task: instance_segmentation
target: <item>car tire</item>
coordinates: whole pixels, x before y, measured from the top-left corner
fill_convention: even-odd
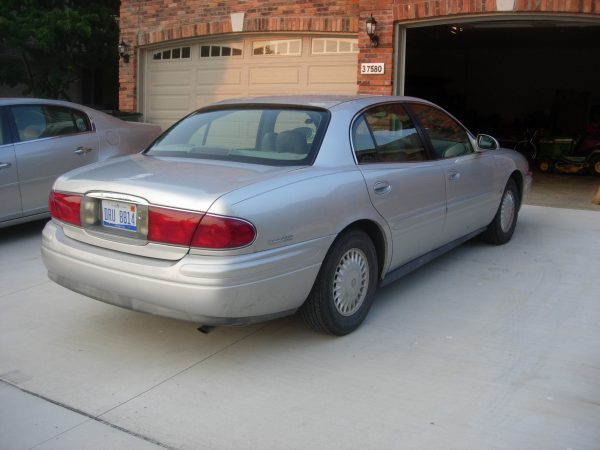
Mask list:
[[[539,160],[538,166],[538,170],[543,173],[552,173],[554,169],[554,162],[550,159],[546,158]]]
[[[600,177],[600,157],[596,156],[592,158],[591,158],[589,162],[589,169],[592,174]]]
[[[347,334],[353,331],[363,322],[373,302],[378,282],[378,273],[377,256],[374,244],[367,234],[360,230],[355,229],[344,233],[334,241],[325,258],[314,285],[308,298],[301,308],[301,313],[306,323],[315,330],[339,336]]]
[[[491,244],[500,245],[507,243],[512,237],[517,221],[520,204],[519,193],[516,183],[513,179],[509,179],[502,196],[501,201],[496,214],[494,218],[482,235],[483,240]]]

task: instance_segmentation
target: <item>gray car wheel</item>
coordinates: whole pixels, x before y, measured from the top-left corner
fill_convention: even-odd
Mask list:
[[[482,237],[486,242],[497,245],[502,245],[509,241],[512,237],[517,221],[520,203],[517,185],[512,178],[507,183],[498,209],[494,218],[482,235]]]
[[[354,330],[362,323],[370,308],[374,298],[378,281],[378,272],[376,250],[369,236],[361,230],[351,230],[338,237],[330,249],[324,261],[309,297],[302,307],[301,312],[305,320],[313,329],[336,335],[344,335]]]

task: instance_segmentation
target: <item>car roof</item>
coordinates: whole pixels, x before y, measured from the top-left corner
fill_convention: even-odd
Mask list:
[[[332,109],[344,105],[358,107],[363,107],[378,103],[412,101],[417,101],[426,103],[430,103],[425,100],[413,97],[403,96],[380,96],[368,95],[300,95],[247,97],[230,99],[211,104],[201,109],[233,105],[261,104],[314,107],[326,109]],[[57,100],[34,98],[0,98],[0,106],[34,104],[50,104],[76,107],[87,110],[89,109],[83,105],[61,100]]]
[[[38,104],[42,103],[46,104],[62,105],[67,106],[79,107],[83,106],[71,102],[60,100],[45,99],[35,98],[0,98],[0,106],[13,105]]]
[[[355,106],[359,105],[362,107],[373,104],[390,102],[417,101],[427,103],[427,101],[413,97],[401,96],[352,95],[293,95],[289,96],[268,96],[239,98],[224,100],[208,106],[220,106],[256,104],[284,105],[291,106],[296,106],[317,107],[327,109],[332,109],[340,106],[353,104]]]

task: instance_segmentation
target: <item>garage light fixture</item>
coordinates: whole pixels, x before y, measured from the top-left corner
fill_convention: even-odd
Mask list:
[[[124,63],[128,63],[129,62],[130,52],[130,46],[122,40],[118,45],[118,52],[121,59],[123,59]]]
[[[373,18],[372,14],[366,21],[366,32],[370,39],[371,43],[371,47],[378,47],[379,42],[379,38],[376,34],[376,29],[377,21]]]
[[[450,33],[456,35],[460,33],[464,30],[462,27],[458,26],[451,26],[450,29]]]

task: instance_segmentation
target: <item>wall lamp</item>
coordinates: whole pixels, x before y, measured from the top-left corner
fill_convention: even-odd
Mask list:
[[[377,21],[373,18],[372,14],[366,21],[366,32],[370,39],[371,43],[371,47],[378,47],[379,43],[379,38],[376,34],[376,29]]]
[[[119,55],[124,62],[124,63],[128,63],[129,62],[130,54],[130,46],[122,40],[118,45],[118,51]]]

